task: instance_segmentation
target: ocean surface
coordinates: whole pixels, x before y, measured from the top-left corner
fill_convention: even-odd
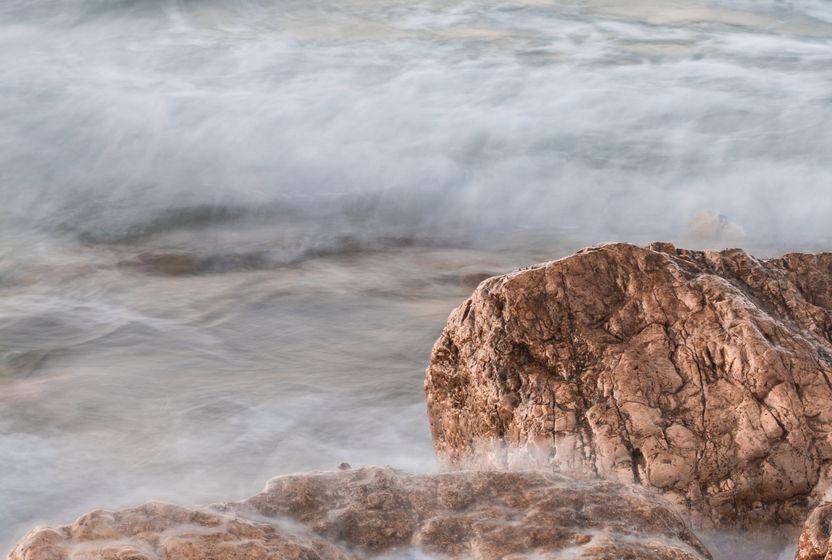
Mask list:
[[[563,255],[597,242],[667,240],[693,247],[745,246],[761,255],[832,248],[832,4],[827,0],[446,0],[1,0],[0,5],[0,555],[36,523],[64,523],[95,507],[118,508],[153,499],[189,504],[246,497],[278,473],[382,463],[417,472],[435,469],[423,400],[422,376],[430,350],[448,314],[483,277]]]

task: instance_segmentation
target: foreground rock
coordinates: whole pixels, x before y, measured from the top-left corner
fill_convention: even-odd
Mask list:
[[[634,489],[607,482],[578,482],[558,475],[539,473],[462,472],[433,475],[404,475],[389,469],[367,468],[338,472],[281,477],[271,480],[265,491],[243,502],[188,509],[156,503],[117,512],[97,511],[84,516],[70,526],[37,529],[25,537],[9,555],[9,560],[279,560],[353,560],[378,556],[408,558],[421,553],[437,558],[540,560],[561,558],[610,559],[703,560],[711,556],[669,506]]]
[[[623,243],[586,249],[570,257],[486,280],[451,316],[433,351],[425,379],[429,414],[436,450],[452,464],[486,460],[506,465],[527,462],[555,467],[580,476],[594,476],[657,487],[675,504],[690,511],[697,526],[750,526],[760,523],[800,523],[826,484],[832,449],[832,254],[794,254],[771,260],[758,260],[737,249],[719,253],[679,250],[666,243],[642,248]]]
[[[795,560],[832,560],[832,501],[822,504],[815,509],[805,523],[799,539]]]

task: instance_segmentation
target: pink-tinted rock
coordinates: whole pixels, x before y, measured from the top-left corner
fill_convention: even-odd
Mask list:
[[[832,502],[826,502],[816,507],[804,524],[798,543],[795,560],[832,560]]]
[[[533,472],[461,472],[432,475],[405,475],[389,469],[365,468],[275,478],[263,492],[245,501],[191,509],[155,503],[117,512],[95,511],[65,527],[36,529],[24,538],[9,555],[10,560],[356,560],[378,556],[408,558],[422,553],[434,558],[514,559],[585,559],[704,560],[711,556],[668,504],[635,488],[608,482],[579,482],[553,473]]]
[[[451,466],[490,461],[505,466],[524,464],[553,467],[579,477],[596,477],[656,487],[677,506],[690,512],[696,525],[735,526],[800,522],[826,486],[832,447],[832,254],[795,254],[763,261],[736,249],[719,253],[681,250],[664,243],[642,248],[625,244],[610,244],[583,250],[572,256],[486,280],[451,316],[433,351],[425,379],[428,409],[436,450]]]

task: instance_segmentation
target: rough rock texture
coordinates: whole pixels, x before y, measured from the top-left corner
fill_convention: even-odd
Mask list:
[[[484,460],[548,464],[580,476],[594,476],[657,487],[674,503],[689,510],[696,526],[750,526],[764,522],[800,523],[815,499],[813,493],[825,488],[832,447],[832,254],[793,254],[762,261],[736,249],[719,253],[681,250],[664,243],[642,248],[625,244],[610,244],[583,250],[569,257],[486,280],[451,316],[433,351],[426,375],[428,410],[436,449],[451,465]]]
[[[70,526],[36,529],[24,538],[9,555],[9,560],[350,560],[380,556],[387,558],[415,558],[425,554],[432,558],[542,560],[559,558],[702,560],[711,556],[674,511],[659,498],[612,482],[580,482],[551,473],[462,472],[433,475],[405,475],[389,469],[366,468],[336,472],[280,477],[272,480],[263,492],[243,502],[189,509],[155,503],[118,512],[97,511],[84,516]]]
[[[799,539],[795,560],[832,560],[832,502],[827,502],[818,506],[812,513],[806,521]]]

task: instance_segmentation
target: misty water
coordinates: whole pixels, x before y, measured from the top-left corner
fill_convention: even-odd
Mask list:
[[[255,492],[273,475],[339,465],[387,464],[412,471],[435,470],[422,393],[423,368],[445,318],[483,276],[567,254],[578,247],[608,240],[668,240],[698,248],[742,244],[762,255],[832,247],[832,5],[826,0],[619,1],[179,0],[2,0],[0,15],[0,551],[37,523],[61,523],[95,507],[117,508],[155,499],[185,504],[242,498]]]

